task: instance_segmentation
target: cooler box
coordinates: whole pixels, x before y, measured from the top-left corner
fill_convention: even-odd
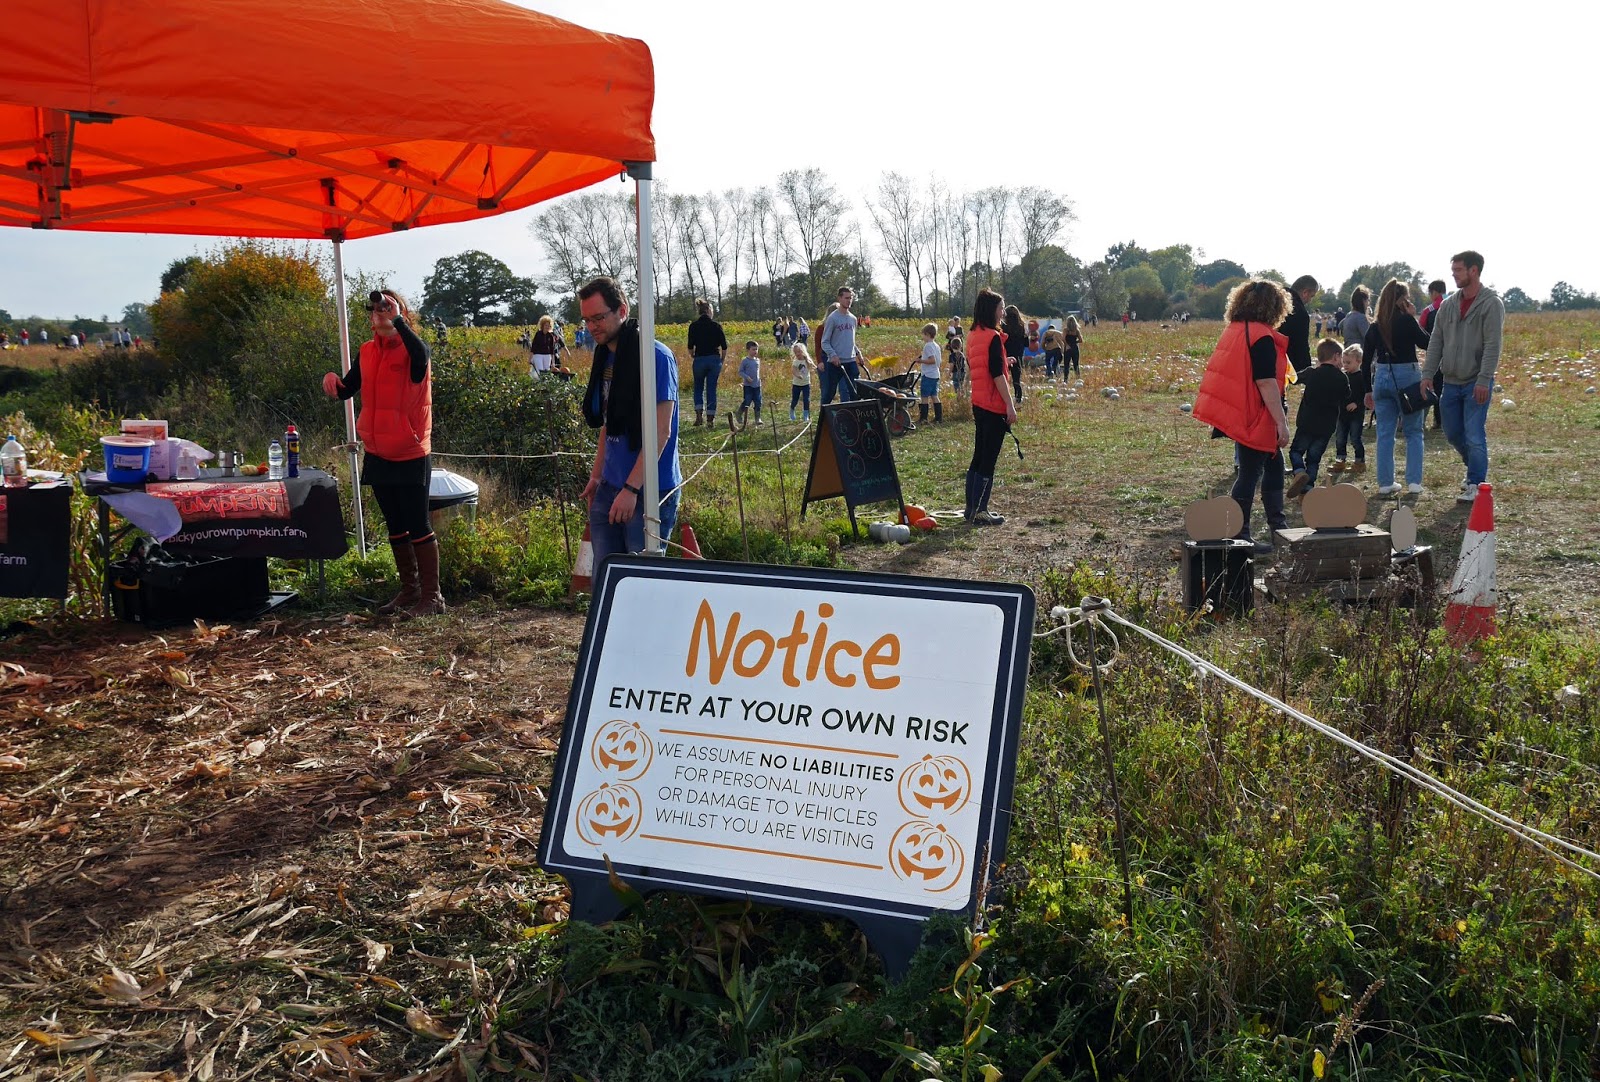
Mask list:
[[[268,607],[271,601],[266,557],[177,556],[153,545],[133,551],[127,558],[113,562],[109,567],[116,618],[155,627],[186,623],[196,619],[212,620],[253,617]]]

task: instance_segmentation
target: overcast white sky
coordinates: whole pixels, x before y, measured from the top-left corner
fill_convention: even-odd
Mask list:
[[[1593,75],[1600,6],[1592,2],[1330,4],[1022,1],[800,5],[701,0],[531,0],[525,6],[648,42],[656,60],[658,177],[682,192],[771,183],[782,169],[820,165],[856,203],[891,168],[923,179],[937,172],[955,189],[1036,183],[1067,195],[1079,214],[1066,240],[1077,256],[1097,259],[1113,241],[1135,239],[1148,249],[1183,242],[1257,269],[1312,274],[1335,289],[1358,264],[1397,260],[1442,277],[1450,254],[1468,246],[1485,253],[1487,282],[1544,298],[1557,280],[1600,291]],[[160,272],[171,260],[209,246],[192,238],[0,229],[0,306],[14,314],[117,316],[127,302],[152,300]],[[544,271],[529,212],[353,242],[346,247],[346,267],[389,273],[392,283],[415,294],[437,258],[478,247],[527,276]],[[528,56],[529,80],[560,55]]]

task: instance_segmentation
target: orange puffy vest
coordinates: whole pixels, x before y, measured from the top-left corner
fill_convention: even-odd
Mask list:
[[[1263,337],[1271,336],[1276,350],[1276,380],[1281,394],[1286,380],[1288,339],[1266,324],[1243,321],[1229,324],[1221,336],[1204,372],[1192,411],[1195,419],[1214,427],[1225,436],[1247,447],[1269,453],[1278,447],[1276,422],[1265,406],[1251,374],[1250,346]]]
[[[1006,412],[1005,401],[996,386],[996,379],[1005,379],[1004,368],[1000,377],[990,376],[989,365],[990,343],[1000,335],[999,331],[979,326],[968,333],[967,351],[971,400],[973,406],[1004,416]]]
[[[361,346],[359,357],[362,403],[357,422],[357,435],[369,452],[389,461],[408,461],[427,456],[431,450],[431,367],[421,383],[412,383],[410,376],[410,355],[399,336],[376,336]]]

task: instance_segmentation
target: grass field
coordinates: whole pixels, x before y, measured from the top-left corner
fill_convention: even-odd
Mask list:
[[[400,625],[369,619],[355,594],[379,588],[387,557],[340,561],[331,596],[275,622],[166,632],[58,618],[0,640],[0,893],[6,938],[0,945],[0,1079],[737,1079],[1402,1079],[1567,1080],[1600,1072],[1600,890],[1595,881],[1386,773],[1172,658],[1130,641],[1107,676],[1104,699],[1127,824],[1134,921],[1124,917],[1097,701],[1055,637],[1035,644],[1019,757],[1010,848],[980,931],[939,921],[905,982],[889,983],[859,933],[843,921],[662,894],[603,929],[568,922],[565,886],[535,866],[534,848],[583,617],[570,606],[508,602],[491,580],[506,569],[562,561],[555,511],[501,503],[451,527],[446,558],[462,569],[449,616]],[[1600,316],[1513,316],[1489,433],[1498,515],[1502,635],[1472,654],[1448,646],[1435,610],[1278,604],[1221,625],[1190,619],[1175,602],[1182,507],[1229,486],[1230,451],[1183,413],[1219,325],[1102,327],[1088,338],[1079,396],[1032,384],[1017,429],[1027,460],[1004,451],[993,506],[1009,519],[994,531],[949,524],[905,547],[850,540],[839,500],[796,513],[810,435],[773,455],[802,429],[787,422],[787,372],[770,344],[764,386],[778,424],[731,437],[725,428],[684,428],[685,508],[712,556],[739,558],[741,494],[755,557],[1030,584],[1043,612],[1091,593],[1253,684],[1507,813],[1592,850],[1600,849],[1600,497],[1586,475],[1600,422]],[[938,510],[956,508],[972,435],[960,406],[892,445],[908,498]],[[1466,521],[1452,497],[1461,468],[1433,433],[1417,515],[1447,577]],[[906,366],[921,322],[872,327],[864,350]],[[515,366],[514,332],[466,331]],[[1369,518],[1382,524],[1391,503],[1372,499]],[[730,371],[722,408],[738,404]]]

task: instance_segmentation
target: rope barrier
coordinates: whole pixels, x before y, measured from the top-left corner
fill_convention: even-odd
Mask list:
[[[1360,741],[1253,686],[1197,654],[1116,613],[1104,598],[1086,597],[1080,606],[1052,608],[1051,616],[1063,621],[1062,626],[1034,635],[1039,639],[1064,631],[1068,637],[1068,653],[1074,665],[1090,671],[1094,666],[1094,659],[1085,664],[1072,648],[1071,628],[1085,625],[1111,636],[1110,622],[1141,636],[1186,662],[1200,675],[1214,675],[1233,688],[1260,701],[1383,768],[1436,795],[1456,807],[1478,817],[1584,875],[1600,881],[1600,872],[1573,860],[1556,848],[1600,864],[1600,854],[1521,822],[1469,796],[1414,765]],[[1107,669],[1115,661],[1118,649],[1114,636],[1111,660],[1098,664]]]

